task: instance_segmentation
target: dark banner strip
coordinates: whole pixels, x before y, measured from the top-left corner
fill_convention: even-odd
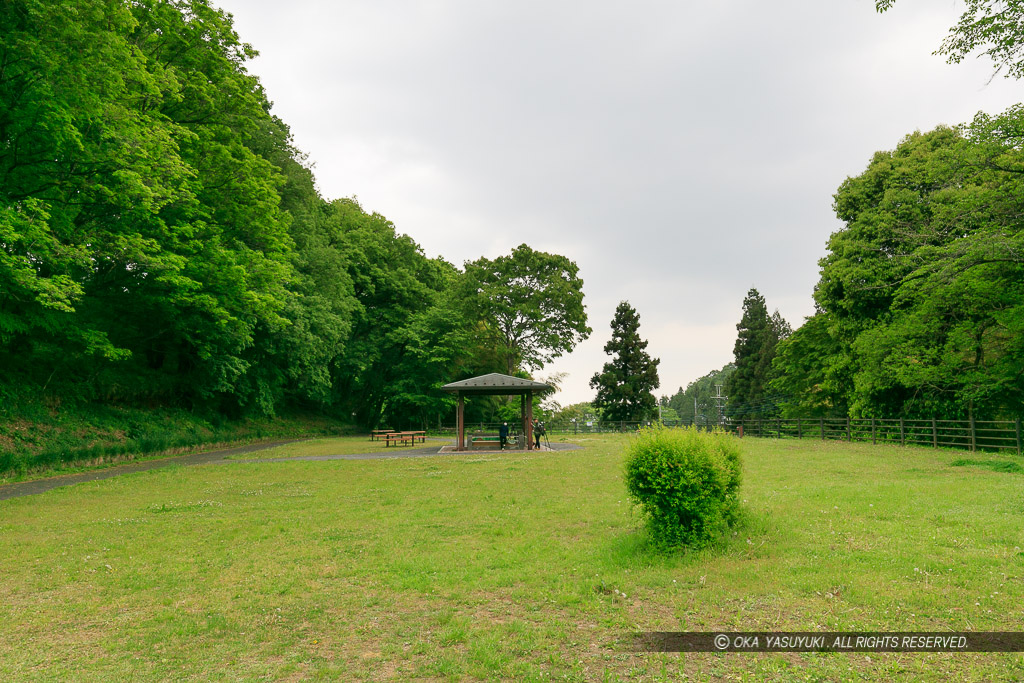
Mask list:
[[[643,632],[634,634],[634,651],[641,652],[1024,652],[1024,632]]]

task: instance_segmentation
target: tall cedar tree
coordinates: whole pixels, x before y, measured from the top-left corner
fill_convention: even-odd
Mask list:
[[[602,410],[605,418],[611,420],[639,421],[651,417],[656,410],[656,400],[652,392],[661,385],[657,371],[660,360],[651,358],[645,350],[649,342],[639,337],[639,317],[635,309],[623,300],[618,306],[612,322],[612,339],[603,347],[606,353],[613,356],[613,360],[605,364],[601,373],[594,374],[589,385],[598,392],[593,405]]]
[[[791,334],[791,328],[777,311],[769,317],[765,300],[756,288],[751,288],[744,299],[742,320],[737,324],[738,336],[734,347],[735,371],[728,380],[726,390],[729,400],[727,412],[731,417],[771,414],[776,410],[766,393],[778,342]]]

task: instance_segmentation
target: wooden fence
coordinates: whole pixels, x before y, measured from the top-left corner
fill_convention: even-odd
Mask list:
[[[941,420],[818,418],[798,418],[792,419],[770,418],[735,421],[725,427],[730,431],[737,431],[749,436],[775,437],[812,438],[923,446],[960,448],[972,451],[983,450],[995,451],[1010,450],[1022,455],[1022,427],[1020,418],[1014,421]]]
[[[1023,456],[1021,420],[987,421],[926,419],[922,420],[898,419],[795,418],[736,419],[719,426],[724,430],[750,436],[776,438],[810,438],[921,446],[959,448],[972,451],[1014,451]],[[630,432],[651,424],[650,422],[610,421],[552,421],[545,424],[547,433],[582,434],[617,432]],[[666,426],[691,426],[692,422],[688,420],[665,421]],[[498,423],[478,426],[497,430]],[[442,428],[442,433],[454,433],[454,428]],[[714,425],[697,424],[699,428],[710,428]]]

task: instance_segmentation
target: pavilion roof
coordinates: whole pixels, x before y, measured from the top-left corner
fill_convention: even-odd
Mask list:
[[[497,395],[530,393],[552,389],[550,385],[544,383],[497,373],[488,374],[443,385],[442,389],[449,392],[475,393]]]

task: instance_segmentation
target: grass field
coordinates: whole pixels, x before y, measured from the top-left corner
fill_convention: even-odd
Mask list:
[[[419,441],[414,444],[396,444],[388,445],[382,440],[370,440],[366,435],[338,437],[312,439],[298,443],[289,444],[274,448],[249,452],[231,456],[232,460],[258,460],[312,456],[348,455],[378,453],[398,455],[404,450],[429,446],[440,448],[442,443],[433,439],[424,443]]]
[[[670,559],[652,554],[622,484],[622,452],[629,436],[602,436],[579,440],[584,450],[378,460],[247,462],[149,471],[0,502],[0,680],[465,680],[838,680],[1015,681],[1024,679],[1024,654],[847,654],[635,653],[628,651],[632,632],[654,630],[978,630],[1021,630],[1024,615],[1024,475],[997,464],[1018,458],[831,442],[743,440],[745,523],[720,548]]]

